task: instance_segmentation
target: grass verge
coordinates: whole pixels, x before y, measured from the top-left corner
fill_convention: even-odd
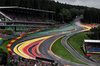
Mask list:
[[[82,51],[81,46],[83,45],[84,39],[89,39],[85,33],[79,33],[81,34],[77,34],[68,39],[69,42],[70,40],[71,45],[82,55],[84,56],[84,52]]]
[[[51,49],[53,52],[55,54],[63,59],[73,62],[81,64],[86,64],[82,62],[75,58],[65,47],[61,44],[61,40],[63,37],[59,39],[53,44],[53,45]]]
[[[0,46],[1,49],[4,49],[2,50],[8,54],[10,53],[8,52],[7,47],[8,43],[12,41],[13,39],[10,40],[4,41]]]
[[[0,46],[1,49],[3,49],[3,51],[7,53],[9,55],[10,54],[8,50],[7,51],[7,47],[8,43],[12,41],[14,39],[9,39],[11,40],[4,41]],[[9,58],[7,61],[7,65],[8,64],[13,62],[10,62]]]

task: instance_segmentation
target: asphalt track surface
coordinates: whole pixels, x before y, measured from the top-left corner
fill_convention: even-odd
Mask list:
[[[46,59],[51,59],[51,60],[54,60],[61,63],[66,64],[66,65],[71,65],[71,66],[86,66],[87,65],[77,64],[77,63],[70,62],[63,59],[62,59],[56,56],[50,52],[50,47],[52,43],[58,38],[62,36],[65,36],[66,34],[72,33],[70,31],[74,31],[74,30],[67,30],[67,31],[50,32],[52,33],[38,34],[38,35],[28,36],[28,37],[23,38],[13,43],[11,46],[11,50],[14,52],[13,48],[14,49],[15,46],[18,45],[19,43],[22,43],[19,45],[20,47],[17,47],[17,49],[19,49],[18,52],[21,52],[24,55],[24,53],[23,52],[25,52],[26,54],[30,55],[30,57],[28,56],[29,59],[30,57],[34,58],[37,55],[37,57],[46,58]],[[98,66],[98,64],[97,63],[95,63],[83,57],[83,56],[80,55],[81,55],[73,51],[72,48],[69,47],[68,44],[66,44],[66,39],[68,39],[70,36],[64,38],[64,39],[62,39],[62,43],[67,50],[74,56],[81,61],[87,63],[89,66]],[[35,41],[32,43],[30,42],[30,44],[28,44],[28,42],[27,42],[27,46],[24,47],[24,51],[23,51],[23,49],[20,48],[24,46],[22,42],[27,41],[32,39],[36,39],[36,38],[45,37],[45,36],[50,36],[49,38],[46,39],[46,40],[43,40],[41,39],[41,40],[38,40],[41,41],[41,44],[39,45],[39,48],[38,47],[40,53],[37,52],[36,47],[38,45],[38,41],[36,42]],[[75,28],[77,29],[76,31],[82,31],[84,29],[77,25],[77,24],[74,23],[78,22],[79,20],[76,19],[76,20],[75,20],[72,22]],[[67,27],[68,25],[67,26],[64,26],[58,29],[61,29]],[[25,49],[25,47],[27,47],[28,49]],[[51,35],[53,35],[52,37]],[[21,52],[22,50],[23,52]],[[15,54],[17,54],[16,52]],[[27,55],[25,55],[26,57]],[[21,45],[22,44],[22,46]],[[32,44],[34,44],[32,45]],[[35,51],[33,52],[33,51]],[[28,47],[29,47],[29,48]],[[21,49],[21,50],[20,49]],[[20,50],[20,51],[19,50]]]
[[[66,33],[64,34],[58,35],[50,38],[45,41],[42,43],[41,44],[39,48],[40,51],[42,55],[50,59],[55,60],[62,63],[63,64],[74,66],[87,66],[85,65],[79,64],[67,61],[58,57],[57,57],[50,52],[50,45],[58,38],[62,36],[64,36],[70,33]],[[81,27],[76,25],[76,24],[73,23],[74,26],[77,26],[74,28],[78,28],[77,29],[76,31],[80,31],[84,29],[82,28]],[[76,20],[73,22],[77,22],[79,20]],[[66,42],[66,40],[63,41]],[[48,53],[48,51],[49,51],[49,52]],[[74,54],[73,53],[73,55],[74,55]]]

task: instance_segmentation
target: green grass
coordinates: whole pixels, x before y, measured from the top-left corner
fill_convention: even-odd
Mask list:
[[[61,44],[61,39],[63,38],[61,38],[57,40],[53,45],[51,49],[52,49],[53,53],[62,58],[69,61],[81,64],[86,64],[82,62],[75,58],[65,47]]]
[[[9,53],[7,49],[7,47],[8,43],[12,41],[14,39],[9,39],[11,40],[4,41],[0,46],[1,50],[2,48],[4,52],[6,52],[9,56]],[[7,65],[8,64],[13,62],[10,62],[9,58],[7,61]]]
[[[3,51],[7,53],[8,55],[9,53],[7,49],[7,46],[9,42],[13,40],[13,39],[5,41],[0,45],[1,50],[2,48],[3,50]]]
[[[85,33],[81,33],[76,35],[75,35],[70,38],[69,39],[69,40],[71,44],[78,52],[84,56],[84,54],[81,48],[82,44],[83,46],[84,39],[89,39]]]

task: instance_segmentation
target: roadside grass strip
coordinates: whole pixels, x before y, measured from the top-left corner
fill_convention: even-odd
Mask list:
[[[16,45],[14,48],[14,52],[19,55],[25,58],[30,59],[36,59],[34,58],[33,58],[23,52],[23,48],[31,43],[45,39],[50,37],[52,36],[48,36],[40,38],[39,38],[26,41]]]
[[[50,52],[57,57],[62,59],[62,58],[53,53],[52,47],[57,40],[63,37],[64,36],[58,38],[51,44],[50,48]]]
[[[61,40],[63,37],[59,39],[53,44],[53,45],[51,49],[53,53],[61,58],[71,62],[73,62],[81,64],[86,64],[82,62],[75,58],[65,47],[61,44]]]
[[[85,33],[81,33],[77,34],[69,38],[69,39],[65,42],[70,41],[70,43],[80,54],[84,56],[84,52],[82,51],[81,46],[83,45],[84,39],[89,39]]]
[[[8,50],[11,50],[11,49],[7,49],[7,45],[8,45],[8,48],[10,48],[10,44],[8,45],[8,43],[10,43],[13,39],[7,41],[5,41],[0,46],[1,49],[3,49],[4,52],[6,52],[7,54],[9,54]]]

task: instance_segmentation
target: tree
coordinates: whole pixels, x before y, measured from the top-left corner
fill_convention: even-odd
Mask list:
[[[64,22],[65,20],[66,22],[72,19],[72,17],[71,13],[68,9],[64,9],[64,7],[61,11],[62,14],[64,18]]]
[[[100,40],[100,26],[96,28],[92,28],[89,32],[91,33],[87,34],[90,39],[99,40]]]
[[[30,8],[37,9],[45,10],[54,11],[55,13],[55,20],[58,20],[59,21],[58,17],[59,18],[61,18],[63,19],[62,20],[67,21],[66,22],[71,20],[77,15],[83,14],[83,10],[87,8],[88,7],[80,6],[70,5],[65,3],[61,3],[57,1],[56,3],[55,0],[0,0],[0,6],[17,6]],[[62,16],[62,15],[58,14],[61,13],[62,9],[63,11],[65,8],[65,13],[66,11],[65,15],[63,14],[63,17]],[[94,21],[98,22],[100,20],[99,16],[100,17],[98,14],[98,19],[94,20]],[[86,19],[84,19],[88,21],[90,20]],[[98,13],[100,13],[99,10]],[[61,20],[61,19],[60,20],[60,22]]]
[[[99,23],[100,21],[100,9],[92,8],[88,8],[86,9],[85,10],[83,16],[83,21],[89,23]]]
[[[61,22],[64,21],[64,17],[63,17],[62,13],[59,13],[57,17],[57,20]]]
[[[76,18],[75,17],[80,15],[80,11],[79,10],[75,8],[71,8],[70,10],[72,17],[72,18]]]

